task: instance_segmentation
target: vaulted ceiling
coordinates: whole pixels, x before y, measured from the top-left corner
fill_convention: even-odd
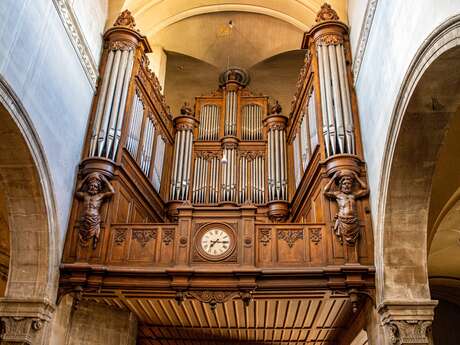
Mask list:
[[[316,15],[324,0],[237,0],[231,1],[211,0],[112,0],[109,3],[109,19],[107,25],[111,25],[122,10],[129,9],[135,18],[138,29],[147,36],[151,45],[161,46],[166,52],[168,58],[166,70],[165,95],[173,113],[177,114],[183,101],[192,101],[195,96],[209,92],[217,87],[217,75],[229,66],[242,67],[250,71],[252,83],[248,87],[279,100],[285,112],[289,111],[291,98],[294,92],[295,84],[304,53],[299,51],[303,35],[315,22]],[[341,20],[347,22],[347,0],[333,0],[328,2],[338,13]]]

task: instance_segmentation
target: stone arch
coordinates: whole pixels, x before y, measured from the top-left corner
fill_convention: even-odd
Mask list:
[[[5,296],[0,301],[1,316],[7,315],[10,309],[9,305],[22,302],[32,304],[42,310],[52,308],[56,299],[58,279],[58,267],[60,258],[59,237],[57,227],[55,201],[50,176],[47,165],[44,152],[31,120],[20,101],[6,81],[0,75],[0,119],[1,123],[0,148],[0,187],[5,195],[10,233],[11,254],[9,268],[9,273]]]
[[[452,63],[460,54],[460,16],[455,16],[446,21],[433,31],[420,47],[410,65],[401,86],[390,122],[390,126],[384,152],[376,234],[377,295],[380,303],[400,301],[425,301],[430,300],[427,269],[427,259],[428,215],[432,180],[438,153],[449,125],[450,120],[458,110],[458,95],[454,97],[455,89],[445,89],[457,81],[452,76],[458,75],[459,64]]]

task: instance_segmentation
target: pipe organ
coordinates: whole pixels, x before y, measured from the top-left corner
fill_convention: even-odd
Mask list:
[[[176,143],[173,163],[170,199],[170,213],[174,213],[174,206],[180,201],[188,200],[195,206],[218,205],[231,205],[235,206],[250,203],[276,211],[276,216],[280,219],[287,216],[288,190],[288,177],[286,131],[287,117],[281,114],[281,108],[278,103],[269,110],[268,98],[264,96],[255,96],[246,87],[249,82],[249,76],[243,69],[231,68],[220,75],[220,90],[211,95],[196,97],[194,116],[191,108],[183,107],[181,116],[175,118],[176,130]],[[187,127],[187,140],[183,142],[183,123],[187,118],[190,124],[196,122],[192,139],[192,127]],[[186,193],[190,188],[191,194]]]
[[[270,305],[264,299],[296,298],[315,299],[317,306],[312,315],[329,315],[330,311],[317,309],[328,304],[342,314],[333,319],[349,320],[352,311],[368,304],[359,302],[358,296],[372,294],[374,276],[373,237],[356,101],[352,85],[348,29],[326,3],[318,14],[316,24],[305,34],[302,47],[307,53],[301,69],[291,112],[286,117],[278,103],[268,105],[268,97],[253,94],[248,90],[249,76],[243,69],[230,68],[219,76],[219,90],[208,95],[196,97],[194,107],[185,104],[177,116],[170,115],[158,82],[149,68],[146,54],[150,51],[147,39],[135,30],[132,16],[126,10],[106,33],[100,73],[102,79],[95,96],[64,247],[60,279],[61,293],[74,292],[76,296],[118,304],[133,300],[125,306],[142,317],[152,304],[174,306],[173,311],[187,304],[206,312],[197,302],[220,308],[219,304],[257,311],[259,305]],[[319,341],[317,337],[324,329],[318,322],[318,329],[305,332],[314,335],[307,343]],[[141,327],[150,327],[150,317],[141,321]],[[194,299],[181,305],[183,299]],[[331,300],[340,297],[340,303]],[[235,304],[232,299],[242,300]]]

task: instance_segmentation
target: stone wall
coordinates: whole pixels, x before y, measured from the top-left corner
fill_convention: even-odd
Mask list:
[[[61,240],[65,236],[75,177],[76,167],[81,155],[82,146],[95,85],[88,77],[82,63],[75,40],[81,43],[80,50],[87,46],[84,41],[88,42],[88,55],[98,64],[101,44],[101,36],[107,14],[107,0],[2,0],[0,5],[0,73],[22,103],[30,117],[45,153],[51,176],[52,185],[57,205],[58,226]],[[73,31],[74,42],[70,39],[72,30],[80,29],[84,33],[80,37]],[[73,21],[71,15],[66,10],[75,6]],[[63,24],[67,21],[67,27]]]

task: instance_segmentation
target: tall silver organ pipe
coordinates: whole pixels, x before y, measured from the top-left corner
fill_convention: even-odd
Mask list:
[[[237,91],[228,91],[226,94],[226,101],[225,103],[226,107],[225,116],[225,120],[224,135],[236,135],[237,109]]]
[[[196,120],[191,116],[186,115],[182,116],[179,116],[174,119],[176,128],[174,157],[173,160],[173,169],[171,178],[170,197],[171,200],[187,200],[190,186],[191,161],[193,138],[193,128]]]
[[[143,138],[142,148],[140,160],[140,167],[147,177],[149,175],[150,169],[152,156],[153,144],[155,133],[155,127],[152,119],[148,116],[146,123],[144,131],[145,131]]]
[[[247,104],[242,109],[242,140],[262,140],[263,118],[263,112],[262,108],[258,105],[254,104]]]
[[[323,116],[323,133],[326,149],[326,155],[330,156],[343,153],[355,154],[354,124],[353,123],[350,94],[347,76],[343,43],[341,39],[329,40],[320,40],[317,43],[321,99],[321,105]]]
[[[223,150],[223,156],[224,158],[221,163],[222,165],[222,182],[221,197],[221,201],[236,202],[236,183],[237,185],[236,176],[236,155],[237,149],[235,145],[224,145]]]
[[[139,96],[137,89],[135,93],[134,93],[131,112],[131,120],[129,128],[127,141],[126,144],[126,148],[133,158],[136,158],[137,152],[139,145],[142,122],[144,114],[144,106],[142,101]]]
[[[198,131],[198,140],[219,140],[219,130],[220,114],[220,110],[218,106],[214,105],[210,104],[202,106],[200,113],[200,123]]]
[[[282,201],[287,201],[287,178],[288,174],[287,169],[287,151],[285,127],[287,120],[285,117],[279,114],[273,114],[267,117],[268,135],[268,189],[269,201],[273,201],[277,200]]]
[[[239,203],[244,203],[250,201],[256,204],[261,204],[265,203],[265,160],[262,152],[243,152],[240,154],[239,165],[239,195],[238,199]]]
[[[98,91],[100,93],[96,110],[94,123],[90,143],[90,156],[103,157],[111,159],[115,159],[121,134],[121,129],[125,111],[126,101],[134,60],[134,48],[127,46],[122,48],[115,48],[109,51],[106,65],[101,87]]]

